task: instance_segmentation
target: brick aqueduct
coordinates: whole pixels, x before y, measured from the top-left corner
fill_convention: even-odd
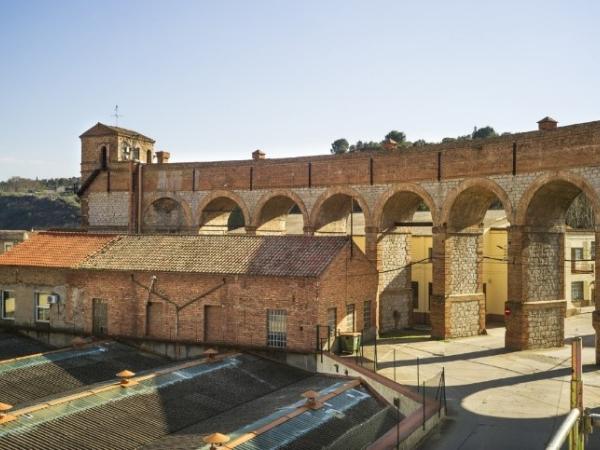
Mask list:
[[[84,224],[89,230],[119,230],[134,233],[226,233],[229,216],[238,207],[243,216],[246,233],[285,233],[285,219],[293,205],[302,214],[304,234],[345,233],[353,202],[363,211],[366,254],[380,270],[377,323],[381,331],[406,324],[410,319],[411,302],[409,236],[414,213],[423,202],[431,211],[433,226],[433,292],[430,314],[433,337],[446,338],[480,334],[485,328],[485,305],[482,275],[482,220],[492,201],[501,201],[509,221],[507,258],[508,286],[506,347],[512,350],[563,345],[565,308],[564,259],[565,214],[573,199],[583,191],[593,206],[596,224],[600,224],[600,121],[560,127],[548,117],[539,122],[539,130],[482,140],[465,141],[398,150],[266,160],[261,152],[254,152],[252,160],[219,162],[168,163],[168,152],[154,152],[154,141],[135,132],[99,124],[82,134],[82,187],[80,191]],[[600,226],[595,225],[596,264],[599,256]],[[600,316],[597,310],[592,317],[597,334],[600,328]]]

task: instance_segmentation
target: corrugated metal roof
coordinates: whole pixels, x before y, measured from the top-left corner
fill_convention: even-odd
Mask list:
[[[112,389],[36,411],[0,428],[0,449],[25,448],[33,450],[68,449],[133,449],[152,442],[174,432],[229,410],[234,407],[282,388],[289,384],[309,376],[306,372],[251,356],[243,355],[210,364],[204,364],[182,369],[147,380],[126,389]]]
[[[0,400],[16,406],[23,406],[28,403],[62,395],[67,392],[94,383],[110,380],[115,380],[117,371],[128,369],[137,372],[157,367],[165,364],[169,361],[157,356],[141,352],[135,349],[113,342],[108,342],[79,349],[71,349],[48,353],[8,362],[0,363]]]
[[[19,335],[8,332],[0,331],[0,360],[18,357],[43,352],[51,349],[50,347],[38,341]]]

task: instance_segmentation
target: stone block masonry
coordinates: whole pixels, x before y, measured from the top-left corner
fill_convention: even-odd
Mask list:
[[[381,332],[385,332],[405,328],[411,323],[412,303],[412,291],[410,287],[411,279],[410,256],[410,233],[395,233],[391,232],[380,236],[378,244],[378,251],[380,256],[379,269],[380,322]]]

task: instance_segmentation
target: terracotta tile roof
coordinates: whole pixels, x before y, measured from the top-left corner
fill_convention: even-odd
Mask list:
[[[87,257],[101,249],[108,243],[119,238],[115,235],[103,235],[80,233],[37,232],[32,234],[29,239],[15,246],[10,250],[0,256],[0,266],[20,266],[66,268],[73,268]]]
[[[153,143],[156,141],[151,138],[144,135],[136,131],[120,127],[107,125],[99,122],[97,124],[83,133],[80,137],[94,136],[111,135],[122,135],[148,141]]]
[[[200,235],[194,236],[148,235],[123,236],[87,259],[80,264],[78,268],[107,270],[157,271],[196,273],[245,274],[271,276],[298,277],[312,277],[320,275],[349,242],[346,237],[274,236],[246,236]]]

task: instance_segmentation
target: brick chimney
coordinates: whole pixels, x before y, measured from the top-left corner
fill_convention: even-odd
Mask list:
[[[169,152],[165,151],[157,151],[156,153],[157,163],[160,164],[167,163],[169,162],[170,154]]]
[[[548,116],[547,116],[537,122],[538,124],[538,130],[544,131],[557,129],[557,126],[558,122],[554,119]]]
[[[265,159],[266,155],[262,150],[258,149],[252,153],[252,159],[254,160],[258,160]]]

